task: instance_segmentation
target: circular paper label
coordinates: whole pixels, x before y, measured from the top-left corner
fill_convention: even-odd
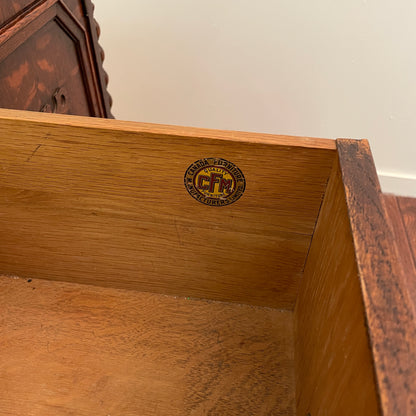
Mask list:
[[[208,158],[198,160],[188,167],[184,179],[185,186],[191,196],[200,202],[207,205],[214,206],[223,206],[231,204],[236,201],[243,195],[245,188],[245,179],[241,170],[234,164],[224,159],[218,158]]]

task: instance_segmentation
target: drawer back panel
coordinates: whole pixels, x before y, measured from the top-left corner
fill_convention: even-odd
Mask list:
[[[238,302],[289,309],[294,308],[299,278],[302,273],[319,209],[335,154],[333,142],[298,138],[180,128],[103,120],[37,115],[29,122],[27,112],[25,120],[10,118],[1,120],[2,173],[0,179],[0,229],[7,238],[2,245],[0,255],[0,272],[142,290],[163,293]],[[219,157],[232,162],[243,172],[246,182],[245,192],[238,201],[226,206],[208,206],[190,197],[184,185],[184,175],[191,163],[209,157]]]

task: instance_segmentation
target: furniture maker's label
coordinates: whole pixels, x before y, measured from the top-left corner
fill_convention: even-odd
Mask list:
[[[189,166],[185,174],[184,180],[185,186],[190,195],[198,201],[209,206],[223,206],[231,204],[238,200],[244,193],[246,183],[242,171],[233,163],[221,158],[208,158],[198,160]]]

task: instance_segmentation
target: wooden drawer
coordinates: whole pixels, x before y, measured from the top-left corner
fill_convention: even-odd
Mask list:
[[[208,130],[1,110],[0,228],[3,236],[0,251],[1,362],[0,383],[0,414],[17,415],[326,415],[414,415],[416,384],[416,338],[412,281],[403,275],[385,217],[384,205],[367,141],[315,139]]]
[[[4,2],[0,6],[0,107],[7,108],[102,117],[110,117],[110,98],[106,91],[106,75],[102,68],[102,57],[97,41],[97,33],[92,16],[92,6],[89,1],[71,0],[24,1],[18,2]]]

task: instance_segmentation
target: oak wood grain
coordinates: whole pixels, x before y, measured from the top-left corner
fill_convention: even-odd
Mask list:
[[[402,266],[398,259],[393,237],[388,225],[384,199],[380,189],[374,164],[367,141],[338,140],[337,144],[349,215],[361,284],[370,341],[375,364],[376,377],[384,415],[416,415],[416,322],[414,312],[414,301],[410,295],[415,292],[416,281],[404,280]]]
[[[161,137],[172,136],[179,138],[184,136],[193,138],[218,140],[230,142],[239,142],[244,141],[256,144],[266,144],[284,146],[291,148],[320,149],[333,152],[335,155],[336,145],[335,140],[330,139],[306,137],[237,131],[209,129],[185,126],[179,126],[117,120],[111,120],[111,122],[97,118],[84,117],[75,115],[70,117],[65,115],[57,114],[52,115],[46,114],[36,114],[26,111],[0,109],[0,119],[18,123],[25,122],[33,122],[37,125],[41,124],[45,126],[55,126],[59,128],[70,127],[80,127],[88,129],[97,129],[101,130],[100,135],[104,132],[111,134],[118,130],[153,137]]]
[[[34,279],[30,282],[20,278],[0,277],[0,414],[11,416],[80,416],[103,415],[119,416],[180,415],[263,415],[292,416],[294,394],[293,371],[293,334],[292,313],[263,308],[181,298]]]
[[[370,350],[361,291],[343,186],[338,163],[335,163],[320,213],[302,280],[294,314],[295,333],[296,406],[298,415],[345,415],[364,416],[380,414],[378,395],[374,377],[373,359]]]
[[[332,149],[312,148],[309,139],[292,139],[292,146],[288,145],[289,138],[246,134],[118,122],[111,120],[94,120],[39,114],[18,118],[22,113],[0,112],[0,143],[2,147],[0,181],[0,231],[7,236],[0,249],[0,270],[7,273],[101,285],[285,308],[293,308],[299,276],[302,272],[319,208],[335,153]],[[234,204],[224,207],[209,207],[191,199],[183,184],[184,171],[195,161],[212,155],[232,161],[244,172],[247,184],[245,194]]]

